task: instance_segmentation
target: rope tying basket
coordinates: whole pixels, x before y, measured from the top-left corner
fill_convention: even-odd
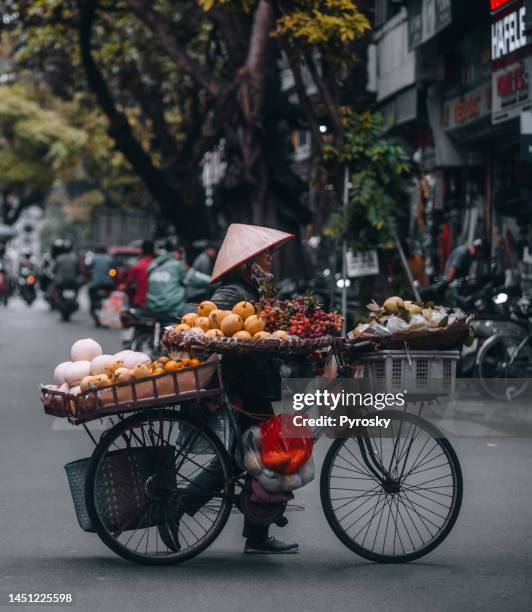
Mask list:
[[[41,398],[46,413],[55,416],[68,418],[74,425],[119,413],[132,412],[142,409],[168,405],[223,393],[223,384],[220,365],[221,359],[216,355],[211,355],[205,363],[158,375],[103,387],[90,389],[86,392],[76,395],[64,393],[41,386]]]

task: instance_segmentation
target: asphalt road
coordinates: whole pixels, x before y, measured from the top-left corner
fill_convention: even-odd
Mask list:
[[[453,440],[463,467],[465,488],[462,513],[450,537],[435,551],[418,562],[401,566],[371,564],[349,552],[331,533],[322,514],[316,481],[299,492],[289,515],[290,524],[278,535],[301,543],[301,554],[281,557],[249,557],[242,555],[241,516],[234,513],[219,540],[199,557],[181,566],[154,568],[131,565],[107,550],[96,535],[83,533],[77,524],[63,468],[68,461],[90,455],[91,447],[83,431],[44,414],[37,394],[39,382],[51,382],[54,365],[68,358],[69,347],[75,339],[89,335],[102,342],[107,353],[120,350],[117,332],[94,330],[85,311],[77,314],[70,324],[61,323],[40,301],[29,309],[15,299],[0,314],[0,607],[7,605],[7,594],[21,592],[73,593],[75,610],[190,610],[222,612],[229,609],[256,612],[264,610],[340,611],[345,610],[532,610],[532,477],[532,440],[509,438],[464,438]]]

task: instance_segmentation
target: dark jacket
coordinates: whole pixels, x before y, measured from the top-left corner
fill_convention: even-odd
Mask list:
[[[241,393],[275,401],[280,399],[281,389],[281,383],[278,363],[276,359],[264,357],[237,356],[227,353],[223,358],[223,364],[224,382],[230,392]],[[234,275],[222,281],[222,285],[216,290],[211,299],[221,310],[230,310],[240,301],[258,302],[259,298],[258,290],[243,279]]]

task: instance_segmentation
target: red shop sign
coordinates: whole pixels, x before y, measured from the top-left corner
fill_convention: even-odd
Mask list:
[[[490,0],[490,10],[491,12],[495,12],[515,2],[515,0]]]
[[[499,76],[497,80],[497,90],[498,94],[501,98],[526,89],[528,88],[527,76],[525,68],[522,65],[506,73]]]

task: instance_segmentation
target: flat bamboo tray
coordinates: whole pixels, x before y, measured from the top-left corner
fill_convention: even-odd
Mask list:
[[[349,351],[350,347],[356,348],[357,344],[370,341],[378,344],[380,348],[388,350],[402,350],[406,348],[410,350],[453,350],[460,349],[469,331],[469,324],[474,317],[469,316],[458,320],[444,327],[414,329],[397,332],[389,336],[382,337],[370,333],[364,332],[357,336],[340,339],[339,349]]]
[[[67,418],[72,423],[77,425],[88,421],[120,413],[132,412],[148,408],[165,406],[223,393],[223,385],[220,364],[220,358],[216,355],[211,355],[205,363],[175,371],[124,383],[89,389],[88,391],[78,395],[68,394],[41,386],[41,398],[45,413],[54,416]]]
[[[170,349],[189,350],[200,349],[208,352],[223,353],[230,353],[270,355],[279,356],[288,355],[305,354],[329,347],[334,344],[334,338],[330,336],[324,336],[313,339],[303,339],[291,336],[287,339],[272,338],[256,340],[241,340],[229,337],[212,337],[201,335],[193,335],[185,333],[177,333],[172,330],[167,330],[163,338],[164,344]]]

